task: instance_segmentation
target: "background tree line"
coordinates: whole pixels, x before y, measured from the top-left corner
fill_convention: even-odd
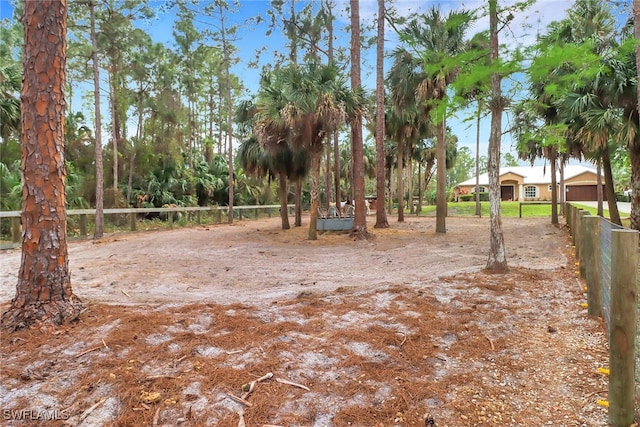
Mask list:
[[[376,134],[374,94],[349,92],[349,52],[344,27],[337,26],[337,6],[332,0],[318,2],[272,1],[266,15],[252,17],[253,22],[268,20],[268,31],[282,33],[288,49],[276,52],[272,62],[264,66],[258,93],[250,93],[230,67],[240,60],[236,46],[242,28],[231,19],[241,5],[220,1],[204,3],[181,0],[167,3],[157,12],[147,0],[77,1],[69,3],[65,144],[67,169],[67,203],[69,207],[93,207],[103,197],[104,207],[270,203],[277,198],[309,207],[315,196],[324,205],[354,198],[353,152],[347,129],[349,115],[359,110],[372,137]],[[522,75],[509,94],[520,154],[523,159],[547,158],[551,167],[575,157],[601,163],[614,191],[634,187],[631,160],[637,126],[637,81],[631,12],[603,0],[578,0],[566,20],[550,24],[533,45],[504,49],[501,61],[512,68],[501,72]],[[405,206],[412,214],[441,195],[445,201],[452,185],[487,169],[488,154],[480,154],[476,165],[469,149],[458,147],[455,131],[447,127],[445,118],[476,103],[481,116],[489,113],[489,33],[468,34],[471,24],[489,10],[452,11],[447,14],[437,7],[408,19],[401,16],[391,3],[382,6],[382,15],[401,42],[383,53],[391,67],[384,76],[385,95],[384,171],[377,170],[374,138],[364,141],[365,194],[376,195],[376,175],[384,175],[387,211],[396,205],[402,222]],[[15,3],[15,21],[2,21],[0,56],[0,136],[1,203],[4,210],[20,209],[20,101],[22,33],[20,1]],[[143,25],[166,13],[174,13],[172,46],[155,42]],[[374,48],[374,26],[363,26],[359,39],[364,49]],[[500,9],[502,27],[509,27],[509,15],[524,9]],[[103,108],[103,126],[97,129],[95,91]],[[315,127],[317,142],[299,132],[303,126]],[[311,113],[331,101],[336,109],[312,117]],[[501,156],[503,166],[518,162],[507,152]],[[295,105],[287,111],[301,116],[284,118],[278,109]],[[98,84],[91,88],[96,67],[99,71]],[[301,88],[309,89],[306,98],[299,97]],[[635,208],[634,227],[640,222]],[[95,28],[95,47],[90,36]]]

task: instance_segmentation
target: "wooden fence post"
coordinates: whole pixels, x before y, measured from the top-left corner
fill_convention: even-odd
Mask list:
[[[586,272],[587,293],[588,305],[588,314],[592,316],[603,317],[602,298],[601,269],[601,254],[600,223],[601,219],[597,216],[588,215],[583,218],[584,224],[584,260]]]
[[[79,222],[80,228],[80,235],[84,238],[86,238],[88,234],[87,227],[87,216],[86,214],[82,214],[81,213]]]
[[[608,423],[616,427],[629,427],[634,421],[636,326],[636,281],[638,258],[638,232],[634,230],[612,230],[611,243],[611,296],[609,338],[610,347],[609,354],[610,366],[609,387],[608,391],[609,403]]]
[[[579,221],[580,229],[579,234],[580,242],[575,246],[579,246],[580,248],[577,254],[579,257],[579,265],[580,277],[586,278],[586,271],[587,265],[586,254],[586,250],[585,246],[587,245],[588,237],[586,234],[585,218],[591,214],[585,210],[580,210],[578,216],[579,214]]]
[[[580,254],[581,250],[580,246],[582,242],[581,241],[582,230],[581,217],[581,211],[577,209],[574,211],[573,228],[572,232],[573,238],[573,244],[575,248],[575,255],[577,260],[580,261]]]
[[[17,243],[21,241],[21,229],[20,218],[18,217],[12,217],[11,220],[11,229],[12,241],[13,243]]]
[[[136,231],[137,227],[137,215],[136,213],[132,213],[131,215],[130,213],[130,228],[132,232]]]

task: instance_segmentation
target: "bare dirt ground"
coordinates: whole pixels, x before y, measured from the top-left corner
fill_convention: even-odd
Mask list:
[[[111,235],[99,241],[70,242],[69,254],[74,292],[88,305],[78,322],[55,331],[25,331],[0,337],[0,425],[38,425],[45,418],[57,418],[46,425],[103,426],[443,426],[607,426],[607,410],[598,400],[607,400],[607,378],[597,370],[607,366],[607,343],[603,321],[587,317],[583,283],[577,279],[575,261],[565,227],[552,227],[548,218],[503,219],[510,272],[503,275],[484,273],[489,243],[489,224],[486,218],[447,218],[447,234],[435,235],[435,217],[409,217],[403,224],[390,217],[391,229],[373,230],[374,217],[369,218],[373,239],[353,242],[347,234],[325,233],[316,241],[307,241],[307,226],[282,232],[277,218],[169,231]],[[0,252],[0,309],[4,311],[13,294],[21,255],[19,249]],[[273,377],[250,384],[269,372]]]

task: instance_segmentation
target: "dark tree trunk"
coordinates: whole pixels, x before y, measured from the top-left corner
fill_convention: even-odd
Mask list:
[[[597,177],[596,182],[597,186],[596,190],[597,198],[597,215],[602,217],[604,212],[603,202],[604,198],[602,180],[602,162],[599,158],[596,163],[597,167]]]
[[[476,182],[475,189],[476,193],[475,198],[476,205],[475,216],[481,217],[482,213],[481,209],[479,189],[479,162],[480,132],[481,115],[482,107],[482,103],[478,99],[478,108],[476,121],[476,147],[475,164]]]
[[[287,179],[286,172],[282,171],[279,173],[278,184],[278,193],[280,205],[280,213],[282,225],[282,229],[285,230],[290,229],[290,226],[288,216],[288,194]]]
[[[552,189],[551,187],[552,204],[551,223],[554,225],[558,225],[559,223],[557,207],[558,202],[557,179],[556,173],[557,167],[557,154],[556,147],[552,145],[549,149],[550,149],[550,153],[551,173],[551,181]]]
[[[397,188],[398,210],[398,222],[404,222],[404,177],[403,179],[404,171],[404,141],[399,141],[397,148]]]
[[[446,214],[447,210],[446,189],[446,122],[444,117],[442,117],[442,121],[437,126],[437,135],[436,150],[437,164],[436,162],[437,172],[436,213],[436,233],[446,233]]]
[[[604,171],[605,183],[605,192],[607,199],[609,209],[610,219],[614,224],[622,225],[620,215],[617,206],[614,185],[614,180],[612,172],[610,156],[608,150],[606,149],[602,151],[602,166]]]
[[[70,282],[66,233],[64,138],[65,102],[64,94],[65,78],[67,9],[66,1],[43,0],[36,2],[25,2],[24,23],[25,36],[23,68],[22,109],[22,166],[23,178],[21,219],[23,227],[22,256],[15,296],[8,311],[2,315],[2,328],[13,331],[33,325],[48,327],[65,323],[76,319],[84,306],[73,294]]]
[[[299,177],[296,181],[295,193],[294,222],[294,226],[298,227],[302,226],[302,183],[303,179]]]

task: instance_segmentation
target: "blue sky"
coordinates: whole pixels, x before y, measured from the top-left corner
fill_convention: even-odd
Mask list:
[[[266,25],[242,27],[236,42],[241,60],[234,70],[251,93],[257,92],[260,70],[248,68],[247,64],[256,58],[254,52],[267,45],[267,53],[263,54],[262,64],[268,63],[270,50],[286,51],[284,38],[276,31],[270,37],[265,37]],[[518,43],[526,44],[534,41],[537,32],[542,32],[551,21],[563,19],[566,15],[566,10],[573,4],[574,0],[541,0],[530,10],[517,16],[511,24],[511,32],[501,42],[511,45]],[[486,6],[486,0],[434,0],[430,1],[396,0],[387,5],[396,8],[399,14],[406,16],[425,11],[435,5],[447,12],[452,9],[461,9],[474,10]],[[476,134],[475,121],[467,122],[463,121],[469,116],[475,116],[475,109],[449,118],[448,124],[459,138],[459,146],[467,146],[474,155],[476,150]],[[242,25],[247,19],[260,15],[264,18],[270,2],[263,0],[242,0],[240,4],[240,9],[232,18],[234,23]],[[335,14],[337,18],[336,33],[337,37],[336,45],[348,48],[350,40],[346,27],[349,23],[349,17],[347,13],[348,0],[336,0]],[[375,46],[367,51],[362,51],[362,79],[364,87],[372,91],[375,89]],[[173,45],[170,28],[174,15],[167,13],[157,18],[150,31],[160,41]],[[377,15],[377,0],[360,0],[360,12],[363,28],[374,23]],[[489,120],[484,119],[481,126],[480,155],[486,155],[488,146]],[[389,53],[397,43],[397,38],[387,24],[385,40],[386,49]],[[469,30],[469,36],[479,31],[488,29],[488,18],[482,18]],[[503,139],[503,152],[512,151],[513,143],[508,134]],[[506,113],[503,119],[505,128],[510,122],[509,117]],[[384,68],[389,69],[389,60]],[[501,4],[514,3],[510,0]]]
[[[247,64],[256,59],[255,51],[266,47],[266,51],[261,58],[262,66],[270,61],[270,52],[276,51],[285,52],[284,38],[276,31],[269,37],[265,36],[266,24],[246,26],[246,19],[260,15],[265,18],[270,2],[266,0],[241,0],[239,10],[228,18],[232,23],[240,25],[239,37],[234,43],[237,48],[240,61],[232,71],[241,78],[244,85],[253,93],[257,91],[260,73],[259,69],[248,68]],[[509,31],[502,33],[501,42],[511,46],[520,43],[525,45],[534,41],[536,33],[543,32],[550,22],[562,19],[575,0],[540,0],[528,11],[516,14],[515,19],[511,22]],[[396,0],[387,4],[396,8],[400,14],[407,16],[438,5],[446,13],[452,8],[472,10],[479,9],[487,4],[487,0]],[[448,119],[448,124],[459,139],[459,146],[467,146],[474,155],[476,138],[475,121],[468,123],[462,122],[466,117],[474,114],[474,111],[460,113]],[[172,34],[175,12],[168,11],[159,14],[149,25],[143,25],[156,41],[175,47]],[[336,46],[349,46],[349,35],[346,29],[349,19],[346,9],[349,0],[336,0],[335,14],[337,18],[336,33]],[[362,78],[364,87],[372,91],[375,86],[375,46],[369,50],[362,52]],[[360,0],[360,12],[363,27],[374,24],[377,14],[377,0]],[[489,129],[489,122],[486,118],[481,125],[480,154],[485,156],[487,152]],[[0,18],[12,18],[12,7],[8,0],[0,0]],[[385,40],[386,50],[390,52],[398,40],[387,24]],[[469,32],[469,36],[477,32],[488,28],[488,18],[482,18],[476,22]],[[503,152],[512,151],[512,142],[509,135],[503,135]],[[510,117],[508,113],[503,117],[504,127],[510,126]],[[512,4],[516,0],[499,0],[501,5]],[[155,1],[156,6],[166,5],[161,1]],[[74,102],[74,106],[82,104]]]

